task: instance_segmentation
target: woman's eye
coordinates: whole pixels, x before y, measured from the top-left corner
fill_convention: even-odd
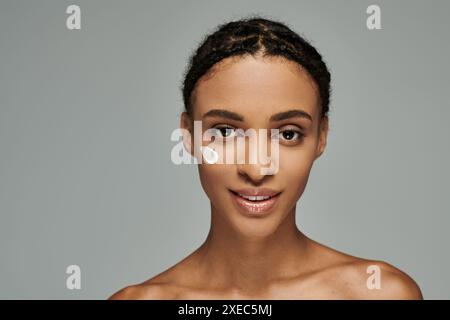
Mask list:
[[[285,140],[292,140],[297,137],[298,133],[292,130],[287,130],[282,132],[282,135]]]
[[[217,135],[218,135],[224,138],[230,138],[234,133],[235,128],[231,127],[216,127],[214,128],[216,131]]]
[[[293,144],[299,142],[303,137],[304,136],[302,132],[295,130],[291,129],[288,129],[284,130],[280,130],[278,136],[280,141],[289,144]]]

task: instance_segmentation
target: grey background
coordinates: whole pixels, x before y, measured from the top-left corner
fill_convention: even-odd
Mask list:
[[[299,227],[313,239],[353,255],[388,261],[411,275],[420,285],[426,298],[450,298],[449,215],[449,102],[449,1],[120,1],[0,1],[0,298],[7,299],[104,299],[123,286],[145,280],[178,262],[203,242],[209,228],[209,203],[201,188],[195,166],[176,166],[170,162],[170,152],[175,142],[170,141],[170,134],[177,126],[182,104],[179,88],[188,57],[205,33],[227,20],[258,14],[285,22],[316,45],[331,69],[332,77],[331,127],[327,151],[315,164],[306,190],[299,202],[297,217]],[[367,6],[373,3],[381,6],[382,30],[369,31],[365,25]],[[66,7],[71,4],[81,5],[82,30],[66,30]],[[66,266],[78,264],[82,271],[82,290],[66,290]]]

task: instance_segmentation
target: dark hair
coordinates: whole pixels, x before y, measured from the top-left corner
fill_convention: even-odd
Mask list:
[[[319,89],[322,116],[327,115],[329,110],[330,84],[330,74],[321,56],[313,46],[283,23],[278,22],[258,17],[253,17],[230,22],[219,25],[214,32],[208,35],[202,40],[201,44],[190,58],[188,67],[185,73],[182,87],[184,107],[188,114],[192,115],[192,103],[191,96],[197,82],[214,65],[225,58],[249,54],[254,55],[260,51],[266,56],[281,56],[298,63],[313,77]]]

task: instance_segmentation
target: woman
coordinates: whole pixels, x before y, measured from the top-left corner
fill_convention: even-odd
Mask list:
[[[407,274],[384,262],[367,260],[342,253],[318,243],[304,235],[297,227],[295,222],[296,204],[304,191],[313,163],[324,151],[327,142],[330,87],[330,74],[320,54],[305,40],[282,23],[256,17],[227,23],[220,26],[204,40],[192,57],[184,80],[183,91],[185,110],[181,116],[180,127],[185,130],[184,145],[198,160],[198,149],[192,137],[194,121],[201,121],[202,131],[209,130],[218,141],[210,144],[213,154],[221,153],[220,145],[236,139],[239,130],[278,129],[277,140],[269,140],[278,143],[277,170],[272,174],[262,171],[264,166],[260,161],[227,163],[201,162],[198,166],[201,184],[211,202],[211,226],[207,239],[198,249],[169,269],[142,283],[129,286],[115,293],[110,299],[423,299],[419,287]],[[245,157],[250,153],[250,148],[245,147]]]

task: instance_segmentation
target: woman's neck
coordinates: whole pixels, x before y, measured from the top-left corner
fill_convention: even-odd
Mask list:
[[[295,223],[295,206],[276,230],[267,235],[264,235],[264,221],[255,221],[255,230],[238,231],[234,229],[221,213],[212,208],[211,228],[207,238],[197,252],[199,258],[198,271],[206,277],[211,286],[238,291],[258,291],[264,288],[268,288],[274,280],[294,277],[300,273],[305,266],[308,238],[300,232]],[[260,219],[258,218],[243,218],[247,219]],[[243,221],[248,224],[252,221]]]

